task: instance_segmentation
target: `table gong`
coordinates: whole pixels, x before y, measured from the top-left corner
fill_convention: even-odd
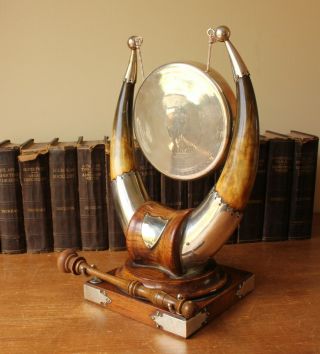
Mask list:
[[[133,106],[134,90],[137,74],[137,60],[141,41],[140,37],[129,37],[130,59],[121,89],[115,116],[110,147],[110,173],[112,193],[120,223],[125,235],[129,257],[126,263],[118,268],[105,273],[88,264],[72,250],[66,250],[58,257],[58,266],[61,271],[94,276],[84,286],[84,297],[88,300],[143,323],[186,338],[198,330],[209,321],[254,289],[254,274],[218,264],[214,261],[214,256],[225,243],[237,227],[248,200],[255,179],[258,159],[259,133],[258,115],[254,92],[247,67],[230,40],[230,31],[225,25],[210,30],[211,43],[224,43],[230,58],[236,89],[236,97],[224,79],[208,65],[178,62],[166,64],[154,70],[142,83]],[[175,179],[186,180],[196,179],[223,165],[222,171],[215,185],[199,206],[193,209],[175,210],[150,199],[141,179],[134,157],[135,136],[144,154],[151,164],[162,173]]]

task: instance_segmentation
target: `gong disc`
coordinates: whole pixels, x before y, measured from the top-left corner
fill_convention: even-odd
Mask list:
[[[207,73],[199,66],[183,63],[172,63],[160,67],[153,71],[145,80],[137,93],[134,111],[134,131],[139,144],[144,154],[154,167],[164,174],[175,179],[188,180],[199,178],[219,166],[225,156],[229,140],[232,114],[231,109],[235,100],[231,90],[219,74],[213,71]]]

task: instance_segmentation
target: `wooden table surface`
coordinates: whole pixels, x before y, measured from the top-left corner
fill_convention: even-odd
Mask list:
[[[189,339],[185,340],[126,318],[83,300],[83,277],[59,273],[56,269],[57,254],[53,253],[37,255],[0,255],[0,353],[160,353],[170,354],[191,353],[256,353],[320,353],[320,239],[319,216],[315,219],[314,236],[311,240],[235,245],[227,245],[221,250],[216,258],[220,263],[254,272],[256,276],[256,290],[239,302]],[[127,257],[126,252],[113,253],[106,252],[82,252],[89,262],[93,262],[101,269],[108,270],[121,265]]]

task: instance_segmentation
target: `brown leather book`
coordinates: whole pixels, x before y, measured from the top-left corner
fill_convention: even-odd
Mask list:
[[[53,250],[53,242],[50,195],[49,176],[49,147],[58,141],[57,137],[49,143],[36,143],[32,140],[25,146],[21,148],[21,152],[19,156],[20,180],[22,189],[23,203],[24,223],[27,248],[27,252],[34,253],[45,252],[49,252]]]
[[[176,180],[162,174],[161,175],[161,203],[166,205],[168,207],[175,209],[184,209],[188,207],[188,182],[186,181]]]
[[[107,232],[106,193],[105,151],[105,144],[103,140],[95,141],[85,141],[82,139],[77,146],[78,178],[79,201],[80,215],[81,242],[83,250],[104,250],[108,248]]]
[[[294,140],[293,174],[293,178],[291,194],[291,201],[288,238],[291,239],[303,239],[311,237],[315,188],[319,137],[313,135],[295,131],[291,131],[289,136]]]
[[[77,142],[60,142],[49,147],[49,174],[51,197],[54,251],[61,251],[68,248],[81,249],[80,234],[79,207],[78,192],[77,157]]]
[[[135,157],[139,173],[141,177],[147,192],[151,200],[160,202],[161,198],[160,184],[161,173],[147,160],[138,144],[136,142],[135,151]]]
[[[294,145],[293,140],[286,135],[269,131],[264,134],[268,140],[269,147],[267,172],[266,179],[266,192],[264,218],[263,234],[262,239],[264,241],[280,241],[288,239],[288,230],[292,181],[293,151]]]
[[[187,192],[188,198],[188,208],[194,208],[198,206],[204,199],[209,192],[213,187],[215,183],[215,177],[214,173],[209,173],[207,175],[197,179],[196,180],[188,181],[187,187],[188,193]]]
[[[107,176],[106,181],[106,191],[107,213],[108,227],[108,231],[109,251],[117,251],[126,249],[126,240],[122,229],[119,222],[117,213],[116,212],[111,188],[110,171],[110,142],[107,138],[105,142],[106,144],[106,172]]]
[[[262,240],[263,227],[264,213],[265,202],[266,182],[266,176],[268,160],[268,140],[264,136],[260,136],[259,155],[259,161],[257,173],[255,181],[249,200],[245,209],[243,217],[239,225],[238,238],[238,243],[254,242],[258,242]]]
[[[21,188],[19,180],[19,175],[18,156],[20,152],[20,145],[11,143],[9,139],[0,143],[0,242],[2,253],[21,253],[26,250],[24,226],[23,223],[22,197]]]

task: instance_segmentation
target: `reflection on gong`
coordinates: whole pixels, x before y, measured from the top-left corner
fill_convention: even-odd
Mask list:
[[[164,65],[154,70],[145,80],[137,93],[134,112],[133,107],[134,90],[137,74],[137,60],[142,38],[133,36],[129,38],[130,58],[121,89],[115,115],[110,150],[110,174],[113,197],[118,217],[126,238],[128,258],[126,263],[106,273],[88,265],[84,259],[71,250],[63,252],[59,258],[58,266],[61,271],[95,276],[83,286],[86,299],[149,325],[186,338],[254,289],[254,274],[215,263],[214,257],[237,227],[250,195],[257,169],[259,138],[258,115],[254,92],[248,69],[230,40],[230,31],[226,26],[220,26],[214,30],[210,29],[210,44],[224,42],[230,59],[235,83],[236,98],[223,78],[208,66],[186,63],[173,63]],[[138,141],[145,155],[154,166],[168,176],[186,180],[197,178],[216,168],[224,160],[224,165],[219,180],[196,209],[174,210],[149,198],[135,163],[133,126]]]
[[[224,157],[229,139],[231,117],[232,113],[230,108],[235,106],[235,100],[231,90],[221,76],[212,70],[208,72],[204,71],[201,65],[192,65],[184,63],[171,63],[158,68],[148,76],[139,90],[135,104],[134,119],[134,128],[137,139],[144,154],[157,169],[166,175],[173,178],[188,180],[202,176],[219,165]]]

